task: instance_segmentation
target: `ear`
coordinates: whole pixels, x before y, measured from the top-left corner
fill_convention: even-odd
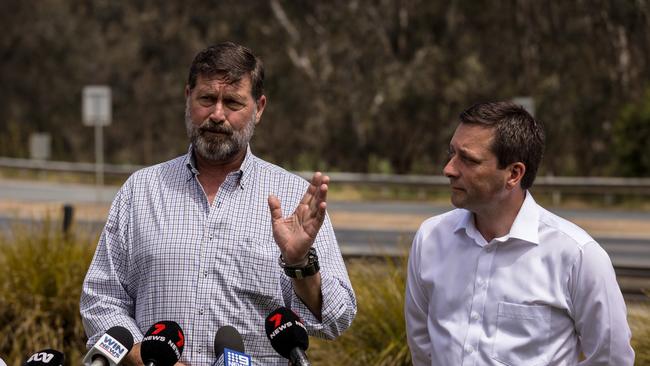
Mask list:
[[[507,169],[509,173],[507,177],[506,184],[506,188],[510,190],[517,187],[521,187],[520,183],[526,171],[525,163],[520,162],[516,162],[509,165]]]
[[[184,91],[185,97],[186,100],[190,95],[191,93],[191,88],[190,90],[189,85],[186,85],[185,88],[185,93]]]
[[[262,95],[256,102],[257,111],[256,114],[255,118],[255,122],[257,125],[260,121],[262,115],[266,105],[266,99],[265,95]]]

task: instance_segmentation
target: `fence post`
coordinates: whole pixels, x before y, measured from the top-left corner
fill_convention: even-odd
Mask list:
[[[63,233],[66,237],[69,233],[69,231],[73,221],[74,207],[70,204],[64,204],[63,209]]]

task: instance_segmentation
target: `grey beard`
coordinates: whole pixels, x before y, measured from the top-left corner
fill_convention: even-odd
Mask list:
[[[195,153],[207,160],[220,162],[229,160],[235,156],[244,149],[246,149],[254,133],[255,124],[256,106],[254,109],[251,118],[242,130],[236,131],[222,124],[215,123],[208,119],[199,126],[195,126],[192,122],[189,110],[189,105],[186,104],[185,118],[186,130]],[[206,133],[202,132],[200,128],[208,128],[227,133],[223,135],[210,136]]]

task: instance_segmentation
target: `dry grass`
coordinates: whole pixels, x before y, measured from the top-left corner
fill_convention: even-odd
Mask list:
[[[360,365],[394,366],[411,365],[411,360],[406,341],[406,332],[403,312],[406,271],[406,259],[393,260],[386,258],[382,260],[356,260],[348,263],[348,269],[353,287],[358,301],[358,313],[351,327],[339,338],[335,341],[326,341],[312,338],[312,345],[309,353],[315,365]]]
[[[53,348],[65,352],[68,364],[78,364],[85,349],[85,337],[79,313],[79,299],[82,282],[94,251],[94,239],[66,238],[58,231],[53,229],[47,222],[40,227],[36,226],[17,228],[0,238],[0,319],[0,354],[8,365],[21,365],[30,354],[43,348]]]
[[[11,366],[20,366],[32,352],[45,348],[53,348],[65,352],[67,365],[78,365],[85,349],[85,336],[79,314],[79,298],[82,282],[95,248],[96,238],[91,236],[66,238],[58,232],[59,223],[54,222],[38,228],[32,227],[17,228],[0,238],[0,332],[0,356]],[[396,261],[387,258],[382,260],[352,260],[348,262],[349,273],[358,299],[358,314],[352,326],[337,341],[327,341],[312,339],[309,353],[314,365],[362,365],[397,366],[410,364],[410,357],[406,342],[403,308],[406,263],[404,259]],[[629,304],[629,320],[633,333],[632,343],[637,356],[636,365],[650,365],[650,302]]]

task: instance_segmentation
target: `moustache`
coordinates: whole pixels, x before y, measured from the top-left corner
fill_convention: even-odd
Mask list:
[[[211,120],[207,120],[198,127],[198,128],[201,133],[209,132],[214,133],[224,134],[229,136],[233,134],[233,130],[222,122],[223,123],[217,123]]]

